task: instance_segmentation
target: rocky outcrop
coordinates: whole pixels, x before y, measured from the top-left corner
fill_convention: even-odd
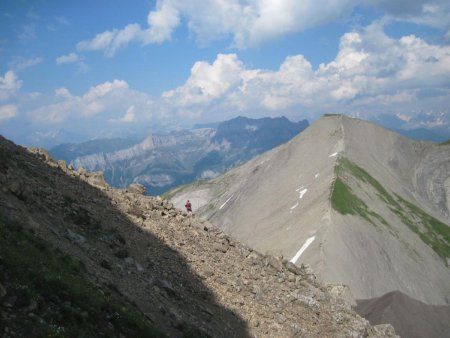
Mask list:
[[[51,159],[15,146],[4,139],[0,139],[0,215],[10,223],[19,221],[35,235],[81,263],[95,285],[116,290],[138,308],[148,321],[170,336],[177,337],[189,334],[196,336],[232,337],[391,337],[395,334],[390,326],[372,327],[333,292],[317,282],[316,277],[308,267],[295,265],[285,260],[262,254],[238,242],[210,223],[178,209],[163,199],[144,196],[140,188],[119,190],[99,185],[100,177],[83,170],[76,171]],[[61,319],[46,316],[39,304],[25,303],[33,317],[20,316],[25,322],[13,320],[22,307],[11,301],[0,303],[3,319],[8,318],[8,330],[1,333],[7,336],[20,336],[21,325],[32,322],[35,315],[46,325],[65,326]],[[6,297],[12,297],[18,292],[17,281],[1,280],[2,289],[7,291]],[[56,297],[52,303],[58,305],[60,301]]]

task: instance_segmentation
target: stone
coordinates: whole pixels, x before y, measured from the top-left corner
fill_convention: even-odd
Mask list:
[[[135,261],[135,265],[138,272],[144,272],[145,270],[142,266],[142,265],[136,262]]]
[[[339,284],[328,284],[330,285],[326,285],[326,288],[331,297],[332,301],[346,305],[349,308],[356,306],[356,301],[348,286],[347,285]]]
[[[282,264],[282,262],[273,256],[269,256],[271,255],[265,257],[265,264],[270,266],[276,270],[277,271],[281,271],[283,267]]]
[[[13,181],[9,186],[9,191],[11,191],[14,195],[18,196],[18,197],[22,195],[23,189],[21,184],[17,181]]]
[[[109,186],[107,182],[105,180],[102,172],[92,172],[87,178],[87,182],[92,185],[102,189],[106,189],[110,187]]]
[[[214,275],[215,274],[213,270],[209,268],[204,268],[203,271],[203,275],[206,277],[210,277]]]
[[[124,258],[124,260],[126,263],[131,265],[135,263],[135,260],[131,257],[129,257],[131,256]]]
[[[23,309],[24,313],[25,311],[26,313],[31,312],[37,309],[38,307],[38,305],[36,301],[32,299],[31,299],[29,305]]]
[[[141,184],[137,183],[133,183],[129,185],[127,189],[128,192],[140,195],[145,195],[146,193],[146,187]]]
[[[214,243],[213,245],[213,249],[216,251],[223,252],[221,253],[226,253],[228,250],[229,246],[228,244],[220,243]]]
[[[0,299],[4,297],[7,293],[7,292],[4,286],[0,283]]]
[[[67,164],[65,160],[58,160],[57,163],[60,168],[65,171],[68,169],[67,166]]]
[[[287,262],[285,265],[288,270],[289,271],[297,275],[301,275],[301,269],[295,265],[295,264],[291,262]]]
[[[83,244],[86,242],[86,238],[84,236],[80,235],[69,229],[67,229],[67,235],[66,237],[70,239],[72,241],[78,244]]]
[[[252,251],[247,257],[248,259],[252,259],[256,260],[261,258],[260,254],[254,251]]]

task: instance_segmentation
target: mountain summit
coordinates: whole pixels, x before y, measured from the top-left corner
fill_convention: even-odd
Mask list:
[[[450,302],[450,231],[449,224],[450,198],[450,145],[413,141],[371,123],[338,115],[323,117],[294,139],[209,182],[193,185],[173,192],[172,200],[177,206],[189,198],[193,203],[194,211],[218,225],[224,230],[257,250],[279,254],[297,264],[310,264],[323,281],[344,283],[349,286],[355,297],[359,299],[375,298],[396,290],[427,304],[447,306]]]

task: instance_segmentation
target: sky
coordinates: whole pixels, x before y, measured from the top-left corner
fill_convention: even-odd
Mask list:
[[[0,133],[18,143],[28,145],[43,145],[105,137],[139,135],[154,131],[190,127],[196,124],[227,120],[240,115],[250,117],[285,116],[294,121],[305,119],[313,121],[325,113],[343,113],[359,117],[383,115],[394,117],[413,127],[433,127],[450,121],[450,2],[446,0],[163,0],[156,1],[96,0],[0,0]]]

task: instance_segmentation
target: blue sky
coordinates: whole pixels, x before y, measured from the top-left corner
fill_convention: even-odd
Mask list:
[[[435,127],[450,122],[450,3],[442,0],[222,0],[100,1],[0,0],[0,133],[16,142],[29,145],[44,145],[62,141],[78,141],[90,138],[142,134],[153,130],[186,127],[199,123],[225,120],[240,115],[256,117],[284,115],[293,120],[307,119],[312,120],[327,112],[341,112],[354,116],[364,117],[388,114],[399,118],[408,127]]]

